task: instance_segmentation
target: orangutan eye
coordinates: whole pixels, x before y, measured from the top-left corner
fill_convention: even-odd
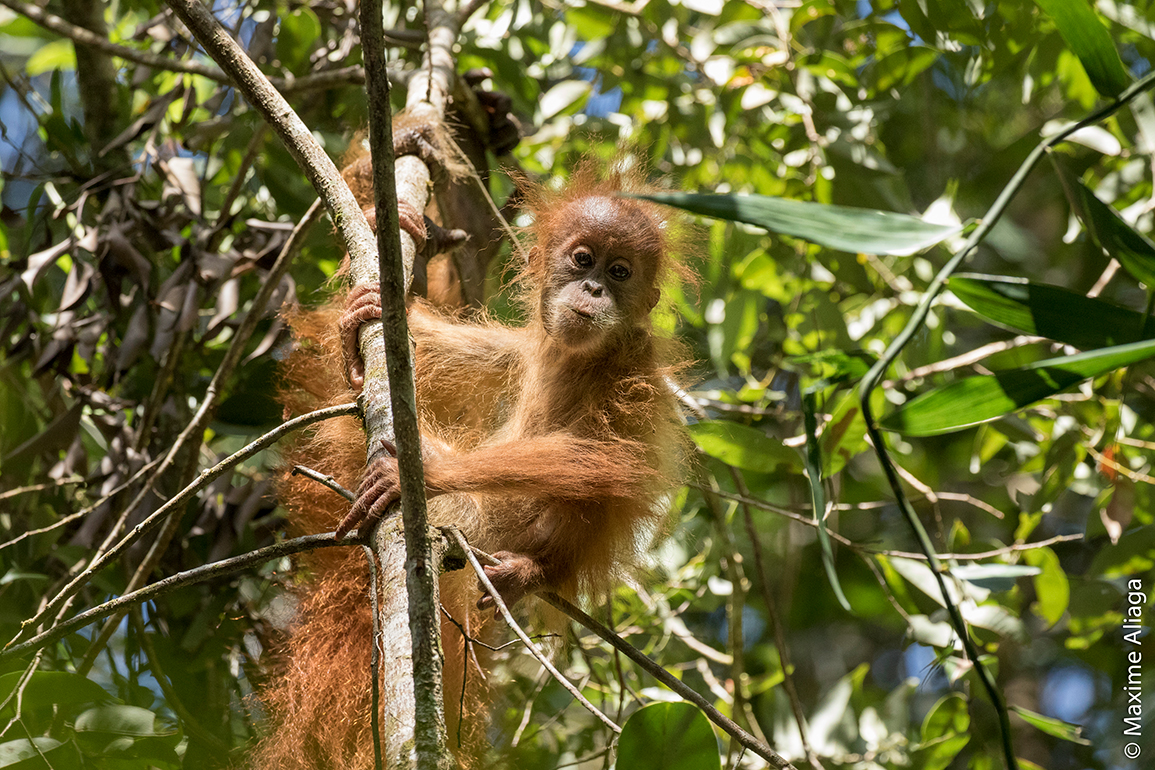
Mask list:
[[[586,268],[591,267],[594,263],[594,257],[591,251],[588,248],[580,247],[571,254],[576,265]]]
[[[631,275],[631,270],[625,265],[620,263],[611,266],[607,271],[610,277],[618,281],[626,281]]]

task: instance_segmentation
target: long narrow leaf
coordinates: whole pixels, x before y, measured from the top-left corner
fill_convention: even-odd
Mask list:
[[[949,289],[963,302],[977,313],[998,326],[1025,334],[1042,336],[1085,350],[1097,349],[1140,341],[1144,315],[1136,311],[1096,298],[1092,298],[1058,287],[1030,282],[1024,279],[987,275],[960,275],[950,278]]]
[[[1155,355],[1155,341],[1145,341],[1036,362],[1026,367],[998,372],[992,375],[970,377],[921,395],[883,419],[880,424],[883,428],[914,436],[940,435],[1001,417],[1068,388],[1082,381],[1137,362]]]
[[[962,226],[933,224],[913,216],[888,212],[755,195],[664,193],[637,197],[680,208],[700,215],[755,225],[774,232],[801,238],[820,245],[848,252],[887,255],[908,255],[922,251],[961,231]]]
[[[1132,277],[1146,285],[1149,290],[1155,289],[1155,243],[1131,227],[1118,213],[1115,209],[1102,201],[1074,174],[1056,159],[1054,164],[1073,210],[1086,227],[1094,240],[1109,254],[1117,259]]]
[[[1130,80],[1106,28],[1092,8],[1089,0],[1036,0],[1037,4],[1051,17],[1064,41],[1080,61],[1093,85],[1100,94],[1106,97],[1116,97],[1130,84]]]
[[[832,541],[826,528],[826,513],[827,509],[821,469],[822,465],[821,450],[818,442],[814,392],[809,390],[804,394],[803,401],[804,425],[806,433],[806,468],[811,492],[812,508],[817,524],[818,538],[825,570],[835,596],[841,606],[847,611],[851,611],[851,607],[842,590],[835,566]]]

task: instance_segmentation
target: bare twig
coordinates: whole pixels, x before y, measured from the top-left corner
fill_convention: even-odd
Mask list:
[[[960,561],[975,561],[1048,546],[1056,543],[1083,540],[1082,534],[1058,535],[1045,540],[1029,543],[1018,543],[997,549],[973,553],[937,553],[938,558]],[[809,527],[816,528],[819,524],[812,518],[746,495],[730,493],[723,490],[715,490],[715,494],[722,498],[731,500],[779,515]],[[881,555],[927,561],[927,556],[922,553],[873,548],[851,540],[832,529],[827,528],[829,536],[841,544],[861,553]],[[968,496],[949,493],[939,493],[940,499],[961,499]],[[851,509],[850,505],[840,506],[840,510]],[[698,490],[702,487],[694,485]]]
[[[26,653],[39,650],[76,631],[124,609],[159,598],[180,588],[241,572],[268,561],[302,552],[321,548],[362,544],[362,540],[355,536],[337,540],[332,533],[305,536],[285,541],[237,556],[191,569],[166,578],[85,611],[40,633],[21,643],[11,645],[0,653],[0,662],[21,656]]]
[[[378,565],[376,553],[369,545],[362,546],[369,568],[369,585],[372,625],[372,645],[370,669],[371,679],[371,709],[370,718],[375,770],[382,770],[383,764],[380,721],[380,662],[383,632],[378,604]]]
[[[300,248],[305,234],[318,218],[321,210],[320,199],[312,204],[286,241],[237,330],[224,357],[214,373],[198,408],[190,422],[177,438],[162,464],[135,498],[125,509],[126,513],[137,508],[169,465],[174,462],[184,448],[195,440],[199,444],[203,440],[204,430],[213,418],[224,385],[242,358],[245,347],[263,316],[269,302]],[[163,528],[127,584],[125,591],[133,591],[145,584],[159,562],[179,527],[181,517],[174,515],[166,521]],[[78,669],[78,673],[87,673],[99,652],[111,637],[122,616],[118,615],[109,620],[94,639]],[[192,453],[180,480],[186,484],[195,470],[197,454]],[[118,532],[119,524],[111,532],[105,547]]]
[[[971,365],[995,354],[1027,345],[1047,341],[1044,337],[1021,335],[1009,340],[993,342],[979,347],[965,353],[911,370],[898,379],[885,381],[882,386],[886,388],[892,388],[900,384]]]
[[[231,85],[233,81],[225,71],[200,62],[177,59],[154,53],[146,49],[138,49],[113,43],[107,39],[84,28],[73,24],[32,4],[11,0],[0,0],[0,4],[20,13],[46,29],[119,58],[156,69],[198,75],[225,85]],[[270,83],[284,94],[326,89],[341,85],[356,85],[364,82],[364,69],[359,66],[351,66],[298,77],[290,76],[269,78]]]
[[[449,527],[442,530],[448,534],[460,545],[481,582],[492,597],[500,614],[530,652],[578,702],[616,734],[620,734],[621,728],[595,706],[563,675],[553,665],[515,620],[478,560],[475,550],[468,543],[460,531],[453,527]],[[494,563],[500,563],[491,556],[485,555]]]
[[[84,478],[76,476],[69,476],[71,477],[16,488],[0,493],[0,500],[7,499],[25,494],[65,485],[70,484],[84,483]]]
[[[49,532],[66,525],[89,514],[98,507],[133,484],[143,475],[160,462],[162,458],[158,458],[143,466],[127,480],[115,488],[91,505],[81,510],[66,516],[53,524],[37,529],[27,531],[12,539],[0,544],[0,550],[16,544],[24,539]]]
[[[122,553],[141,536],[159,526],[171,511],[178,510],[198,491],[245,459],[267,448],[289,433],[317,422],[334,417],[357,414],[357,404],[345,404],[316,411],[288,421],[272,431],[267,433],[211,468],[203,470],[195,480],[135,527],[115,546],[93,561],[86,569],[70,582],[32,618],[23,622],[21,632],[5,647],[14,650],[18,643],[51,614],[55,612],[102,568]],[[100,615],[95,620],[117,610],[113,609]]]
[[[539,597],[593,632],[616,649],[623,653],[661,683],[680,696],[700,708],[709,719],[739,742],[779,770],[797,770],[791,763],[768,746],[754,737],[718,711],[709,701],[683,683],[605,626],[568,601],[553,593],[540,593]]]
[[[324,475],[310,468],[300,465],[294,465],[291,471],[290,475],[302,475],[319,483],[340,495],[351,502],[355,500],[355,493],[338,484],[332,475]]]

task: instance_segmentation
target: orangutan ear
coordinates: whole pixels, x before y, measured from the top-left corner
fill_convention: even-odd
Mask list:
[[[661,289],[655,286],[652,289],[648,298],[649,300],[649,306],[650,310],[653,310],[661,299]]]

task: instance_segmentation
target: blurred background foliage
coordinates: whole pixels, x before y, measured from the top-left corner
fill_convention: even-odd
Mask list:
[[[905,325],[933,275],[963,239],[959,232],[921,254],[859,254],[720,220],[702,218],[687,259],[702,278],[695,290],[673,290],[665,326],[690,343],[696,363],[686,409],[702,456],[692,480],[674,499],[679,525],[654,558],[654,571],[597,611],[629,639],[799,766],[984,770],[1001,766],[997,718],[953,638],[941,597],[868,445],[854,385]],[[268,309],[227,383],[210,427],[143,498],[140,472],[165,454],[193,415],[273,260],[315,196],[290,156],[226,82],[93,52],[36,22],[17,0],[0,0],[0,540],[0,635],[9,640],[123,518],[131,527],[192,476],[279,422],[275,364],[290,342],[282,322]],[[1036,143],[1113,96],[1109,86],[1148,75],[1155,60],[1155,6],[1148,0],[997,3],[977,0],[641,0],[520,1],[488,3],[464,28],[458,70],[487,67],[527,127],[512,157],[528,173],[563,177],[581,158],[641,158],[659,189],[764,195],[904,213],[951,226],[980,218]],[[945,561],[958,569],[959,603],[1013,713],[1014,747],[1025,768],[1144,768],[1123,755],[1128,741],[1155,752],[1149,715],[1145,737],[1126,737],[1128,676],[1151,692],[1153,654],[1129,672],[1123,622],[1148,618],[1155,545],[1151,498],[1155,369],[1145,363],[1110,371],[992,422],[927,438],[887,434],[909,494]],[[14,698],[0,708],[0,767],[224,767],[262,727],[252,688],[290,614],[281,587],[297,579],[287,561],[184,589],[134,612],[87,661],[96,625],[47,648],[16,712]],[[1137,233],[1153,233],[1155,110],[1147,94],[1061,145],[1031,175],[965,269],[1094,295],[1140,314],[1150,305],[1142,270],[1119,269],[1109,238],[1092,237],[1066,196],[1080,181]],[[346,68],[361,61],[352,1],[214,2],[214,12],[278,84],[330,154],[338,159],[365,118],[364,92]],[[1069,339],[994,325],[972,310],[959,292],[941,296],[875,396],[880,415],[935,387],[1076,352]],[[499,761],[515,767],[610,766],[609,734],[520,651],[512,652],[493,737]],[[264,452],[212,484],[189,504],[153,575],[168,575],[271,543],[283,526],[275,497],[276,451]],[[210,64],[163,4],[144,0],[99,4],[52,0],[46,10],[131,50]],[[619,719],[670,694],[579,630],[563,661],[594,702]],[[272,302],[321,302],[343,252],[328,224],[316,225]],[[806,466],[802,394],[813,394],[835,574],[851,610],[842,609],[824,569]],[[1106,30],[1123,68],[1092,78],[1055,24],[1078,5]],[[424,26],[417,4],[387,8],[391,61],[415,67]],[[139,545],[85,588],[73,612],[120,594],[147,549]],[[1065,329],[1106,335],[1111,321],[1066,310],[1058,294],[1044,305]],[[0,668],[0,700],[14,692],[27,658]],[[759,767],[762,760],[721,742],[724,766]],[[316,89],[299,78],[333,72],[338,82]],[[494,312],[511,312],[498,292]]]

